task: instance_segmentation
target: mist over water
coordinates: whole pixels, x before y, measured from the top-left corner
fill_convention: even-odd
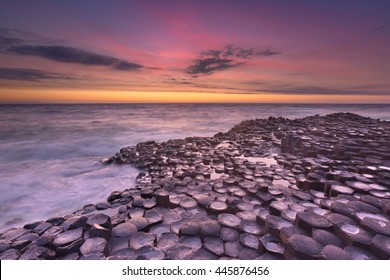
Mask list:
[[[318,114],[323,115],[336,112],[352,112],[375,118],[390,120],[390,105],[318,105],[296,104],[105,104],[81,105],[0,105],[0,231],[38,220],[42,220],[54,216],[72,213],[86,204],[104,201],[112,191],[133,187],[135,177],[139,171],[131,166],[105,165],[99,162],[102,158],[111,156],[124,146],[134,145],[139,142],[148,140],[165,141],[169,139],[193,136],[211,136],[220,131],[226,131],[243,120],[273,116],[281,116],[291,118],[298,118]]]

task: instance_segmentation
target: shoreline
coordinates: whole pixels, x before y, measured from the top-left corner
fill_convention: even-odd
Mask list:
[[[122,148],[116,155],[106,160],[107,164],[130,164],[142,170],[136,180],[136,188],[113,192],[107,199],[107,203],[88,205],[73,214],[32,223],[20,228],[7,230],[0,235],[0,259],[230,259],[390,259],[390,122],[377,120],[350,113],[335,113],[323,117],[315,116],[291,120],[279,117],[243,121],[225,133],[218,133],[212,137],[192,137],[157,143],[153,141],[142,142],[133,147]]]

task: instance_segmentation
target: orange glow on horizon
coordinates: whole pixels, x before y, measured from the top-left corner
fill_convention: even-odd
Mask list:
[[[46,89],[0,89],[0,103],[390,103],[390,96],[356,95],[352,96],[346,95],[321,95],[315,94],[311,95],[305,94],[296,94],[292,95],[282,94],[271,94],[267,93],[261,94],[237,94],[194,92],[168,92],[146,91],[120,91],[98,90],[68,90],[64,89],[60,90]]]

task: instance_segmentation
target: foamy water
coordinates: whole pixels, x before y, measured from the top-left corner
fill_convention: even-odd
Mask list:
[[[69,214],[87,204],[104,201],[113,190],[120,190],[134,186],[134,180],[139,171],[129,166],[107,165],[100,163],[101,159],[115,154],[121,147],[148,140],[164,141],[169,139],[193,136],[211,136],[220,131],[226,131],[242,120],[272,116],[296,118],[317,114],[325,114],[337,112],[354,112],[366,116],[390,120],[390,105],[305,105],[245,104],[212,105],[208,104],[186,105],[164,104],[166,105],[122,104],[120,105],[0,105],[0,231],[13,227],[59,215]]]

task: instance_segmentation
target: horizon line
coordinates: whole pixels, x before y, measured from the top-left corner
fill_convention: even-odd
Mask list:
[[[294,104],[317,105],[390,105],[390,103],[385,103],[381,102],[381,103],[376,102],[372,103],[359,103],[337,102],[34,102],[30,101],[20,102],[15,102],[9,101],[11,102],[0,102],[0,105],[103,105],[136,104],[160,104],[158,105],[167,104],[211,104],[209,105],[216,104],[227,104],[225,105],[232,104],[230,105],[239,104],[243,105],[258,104],[272,104],[289,105]]]

